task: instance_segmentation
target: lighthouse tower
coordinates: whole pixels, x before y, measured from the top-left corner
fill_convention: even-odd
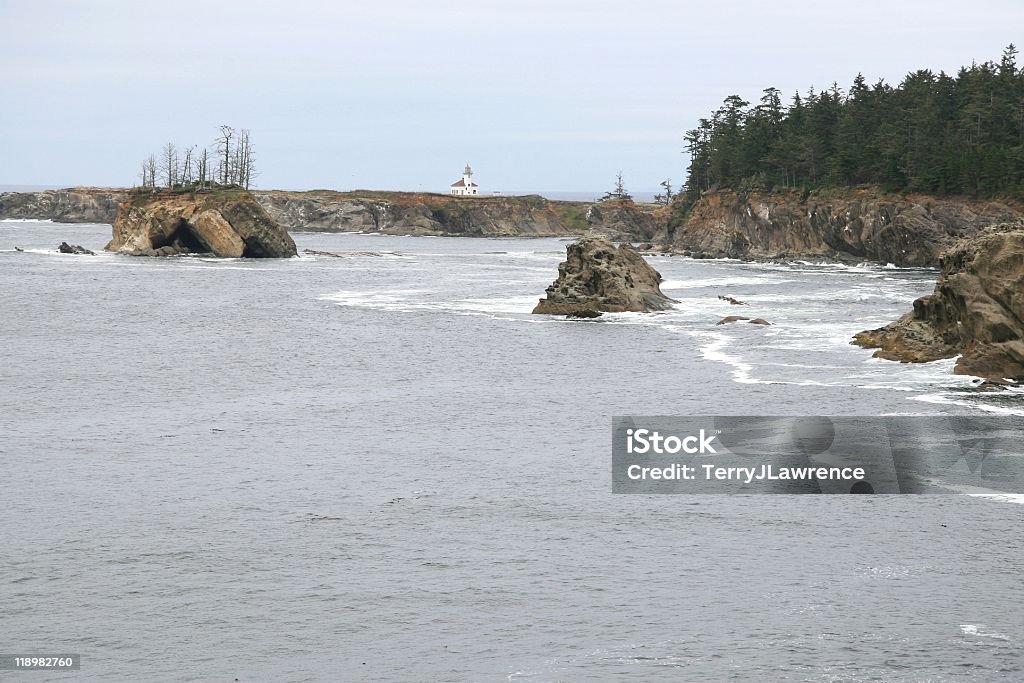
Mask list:
[[[471,167],[468,163],[465,167],[462,179],[455,182],[450,185],[450,195],[478,195],[478,185],[472,181],[472,171]]]

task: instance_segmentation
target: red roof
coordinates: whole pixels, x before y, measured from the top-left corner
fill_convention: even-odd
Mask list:
[[[460,180],[456,182],[451,184],[450,187],[461,187],[466,186],[464,179],[460,179]],[[478,185],[470,180],[469,186],[476,186]]]

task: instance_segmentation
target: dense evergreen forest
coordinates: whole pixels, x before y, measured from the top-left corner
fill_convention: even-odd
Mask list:
[[[703,191],[719,186],[745,191],[811,190],[869,184],[894,192],[918,192],[939,195],[957,194],[981,197],[1003,196],[1024,199],[1024,71],[1016,66],[1017,50],[1011,43],[998,63],[991,61],[962,68],[955,76],[920,69],[907,75],[896,88],[880,80],[870,87],[859,74],[846,94],[836,83],[828,90],[795,95],[787,108],[782,102],[782,94],[775,87],[764,90],[759,104],[753,106],[737,95],[729,96],[714,114],[686,133],[685,140],[691,158],[685,194],[693,202]]]

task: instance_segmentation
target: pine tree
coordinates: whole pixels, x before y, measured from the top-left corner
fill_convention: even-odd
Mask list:
[[[625,188],[621,170],[617,175],[614,189],[603,196],[600,201],[615,200],[628,201],[632,201],[632,197]]]
[[[823,92],[810,88],[804,97],[797,93],[788,107],[782,105],[779,91],[768,87],[753,110],[738,94],[727,97],[720,108],[684,135],[685,149],[691,155],[684,190],[688,202],[695,201],[702,192],[720,186],[738,189],[785,190],[875,184],[892,191],[919,191],[937,194],[1004,195],[1024,198],[1024,72],[1017,65],[1018,48],[1010,44],[998,62],[973,63],[953,76],[924,69],[912,72],[896,88],[880,80],[870,88],[862,74],[858,74],[846,95],[836,82]]]

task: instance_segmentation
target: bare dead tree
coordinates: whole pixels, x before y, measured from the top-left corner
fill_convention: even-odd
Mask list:
[[[207,149],[203,148],[193,161],[195,179],[198,185],[199,189],[204,189],[208,179],[209,170],[208,153]]]
[[[180,180],[181,184],[187,186],[191,185],[193,181],[192,156],[195,149],[194,144],[185,149],[184,159],[181,166],[181,173]]]
[[[655,194],[654,199],[655,203],[667,206],[671,203],[675,195],[672,190],[671,179],[667,179],[659,184],[665,190],[664,194]]]
[[[251,133],[247,128],[238,130],[223,124],[212,148],[197,148],[193,145],[180,151],[173,143],[165,143],[158,156],[152,154],[142,162],[140,173],[143,187],[156,187],[158,175],[161,183],[170,189],[181,185],[203,189],[219,182],[224,185],[239,185],[249,190],[256,175]],[[183,151],[183,159],[179,156]]]
[[[251,132],[247,129],[241,129],[238,136],[238,141],[236,147],[237,152],[236,156],[237,160],[237,183],[248,190],[252,181],[256,174],[254,166],[254,154],[251,139]]]
[[[240,141],[237,141],[232,155],[231,164],[231,180],[232,184],[240,184],[240,179],[242,172],[241,145]]]
[[[173,143],[167,142],[161,150],[160,169],[162,176],[167,188],[171,189],[178,183],[179,171],[179,165],[178,152],[176,147]]]
[[[232,178],[232,155],[233,149],[232,142],[236,131],[231,126],[225,125],[220,125],[220,135],[215,139],[216,150],[220,158],[220,175],[222,183],[228,185]]]

